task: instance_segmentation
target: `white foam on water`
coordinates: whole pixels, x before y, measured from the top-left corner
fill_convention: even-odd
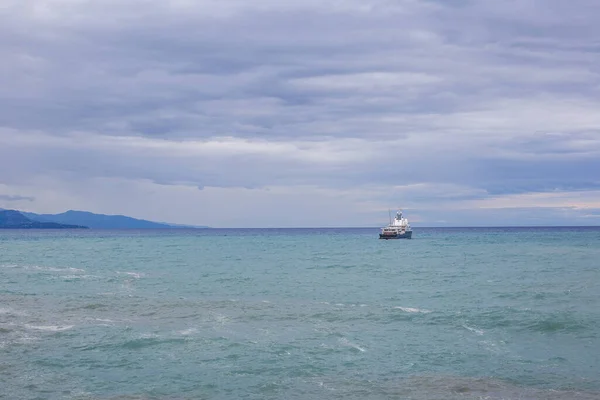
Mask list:
[[[332,391],[336,391],[339,390],[331,386],[323,381],[317,381],[317,385],[321,388],[325,390]],[[309,381],[304,381],[307,382]]]
[[[97,326],[101,326],[110,327],[114,326],[115,322],[114,321],[109,319],[93,318],[93,321],[100,322],[95,325]]]
[[[0,308],[0,315],[22,316],[27,316],[28,314],[24,312],[15,310],[10,308]]]
[[[114,296],[112,297],[120,295],[122,293],[112,292],[102,292],[98,293],[98,295],[103,296]]]
[[[179,333],[180,335],[187,336],[193,334],[197,332],[197,328],[190,328],[176,332]]]
[[[505,352],[506,351],[502,348],[503,347],[498,345],[499,343],[487,340],[486,340],[479,342],[482,347],[488,351],[495,354],[501,354]]]
[[[29,325],[25,325],[26,328],[37,330],[55,332],[65,331],[73,328],[73,325],[55,326],[41,326]]]
[[[476,328],[470,327],[466,325],[462,325],[464,328],[468,330],[477,334],[478,335],[483,335],[484,333],[484,331]]]
[[[138,338],[143,339],[155,339],[161,337],[157,334],[153,333],[144,333],[138,336],[140,337]]]
[[[73,272],[85,272],[85,270],[84,269],[72,268],[68,268],[65,270]]]
[[[66,267],[62,268],[46,266],[34,265],[28,265],[6,264],[1,264],[0,268],[21,269],[27,271],[52,272],[60,272],[81,273],[85,272],[85,270],[77,268],[70,267]]]
[[[24,266],[23,268],[27,270],[43,271],[48,272],[61,272],[82,273],[86,270],[75,268],[70,267],[62,268],[43,266],[39,266],[36,265],[32,266]]]
[[[95,279],[100,277],[93,275],[66,275],[62,277],[64,278],[62,279],[69,280],[76,280],[91,279]]]
[[[410,313],[428,313],[432,312],[430,310],[415,308],[408,307],[404,307],[396,306],[398,307],[394,307],[394,309],[398,309],[405,312]]]
[[[40,339],[37,337],[30,336],[26,334],[25,335],[20,337],[14,341],[14,343],[25,344],[29,344],[37,341]]]
[[[126,275],[131,276],[137,279],[140,279],[143,275],[142,273],[132,272],[123,272],[117,271],[118,274],[122,274]]]
[[[339,340],[340,344],[341,344],[344,346],[350,347],[360,351],[361,352],[365,352],[367,351],[363,348],[354,343],[350,342],[347,338],[340,338]]]
[[[223,325],[229,322],[229,318],[226,316],[222,314],[217,313],[213,313],[214,320],[220,324]]]

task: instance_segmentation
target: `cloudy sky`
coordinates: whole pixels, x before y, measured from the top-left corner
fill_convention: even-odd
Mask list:
[[[388,209],[402,207],[414,226],[535,225],[600,225],[600,2],[596,0],[329,0],[0,0],[0,207],[38,212],[59,212],[74,209],[164,221],[226,227],[321,226],[378,226],[387,222]]]

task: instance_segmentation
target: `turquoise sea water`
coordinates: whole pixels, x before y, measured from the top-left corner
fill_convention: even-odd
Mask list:
[[[600,228],[543,229],[416,229],[412,240],[378,241],[378,229],[225,230],[117,232],[87,231],[0,231],[0,399],[544,399],[600,399]]]

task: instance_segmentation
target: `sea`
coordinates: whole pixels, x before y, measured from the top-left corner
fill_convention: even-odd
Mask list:
[[[600,399],[600,228],[414,228],[413,240],[378,240],[379,229],[223,229],[124,231],[76,230],[38,231],[0,231],[0,399],[524,399]]]

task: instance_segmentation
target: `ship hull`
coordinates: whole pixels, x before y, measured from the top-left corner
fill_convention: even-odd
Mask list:
[[[387,240],[392,239],[411,239],[412,237],[412,231],[407,231],[409,232],[395,234],[391,235],[387,234],[379,234],[379,238]]]

